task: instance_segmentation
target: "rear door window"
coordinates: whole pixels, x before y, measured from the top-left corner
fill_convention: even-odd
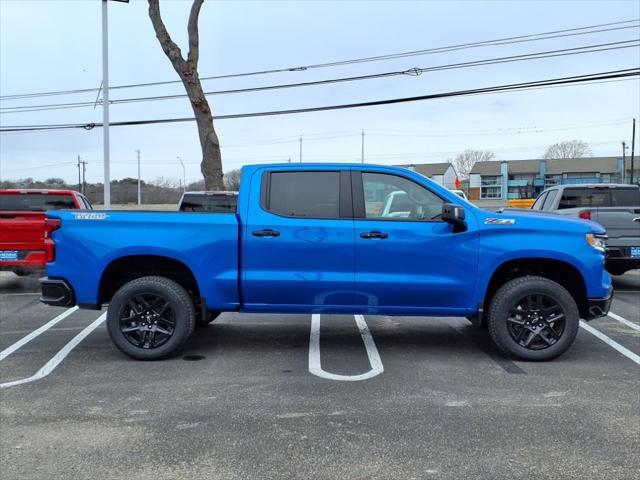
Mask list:
[[[75,209],[75,204],[71,195],[50,194],[42,194],[35,193],[31,194],[0,194],[0,211],[40,211],[64,209]]]
[[[287,217],[316,218],[340,218],[340,171],[311,171],[303,172],[271,172],[268,187],[268,191],[263,202],[263,207],[270,212]]]

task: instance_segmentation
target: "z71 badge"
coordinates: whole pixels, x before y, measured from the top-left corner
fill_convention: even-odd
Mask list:
[[[497,224],[498,225],[510,225],[515,224],[515,219],[513,218],[489,218],[485,219],[484,224],[491,225]]]

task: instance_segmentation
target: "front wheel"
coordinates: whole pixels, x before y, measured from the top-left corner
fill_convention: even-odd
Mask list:
[[[550,360],[562,354],[573,344],[579,328],[579,311],[573,298],[567,290],[556,282],[543,277],[525,276],[508,281],[498,290],[491,301],[488,322],[489,333],[497,346],[506,353],[520,359],[537,361]]]
[[[141,360],[155,360],[169,357],[181,349],[193,331],[195,320],[195,309],[190,296],[181,285],[165,277],[149,276],[132,280],[120,288],[112,298],[108,308],[107,319],[107,326],[110,337],[118,349],[130,357]]]

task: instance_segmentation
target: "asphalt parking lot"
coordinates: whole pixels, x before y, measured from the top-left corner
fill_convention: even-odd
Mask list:
[[[136,362],[125,357],[112,346],[99,312],[47,307],[38,302],[36,278],[0,273],[0,476],[4,479],[168,478],[251,479],[290,478],[352,479],[454,479],[587,478],[636,479],[640,466],[640,271],[614,278],[616,290],[611,316],[588,323],[593,330],[581,329],[574,347],[560,359],[545,363],[512,362],[498,352],[484,333],[463,319],[439,319],[336,316],[224,314],[213,325],[197,330],[180,357],[160,362]]]

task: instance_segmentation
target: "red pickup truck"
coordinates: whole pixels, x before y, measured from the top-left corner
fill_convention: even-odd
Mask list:
[[[45,211],[49,210],[72,209],[92,209],[91,205],[84,195],[72,190],[0,189],[0,270],[7,270],[12,271],[18,275],[25,275],[44,268],[47,260],[53,253],[53,245],[49,237],[51,232],[56,228],[55,221],[45,219]]]

